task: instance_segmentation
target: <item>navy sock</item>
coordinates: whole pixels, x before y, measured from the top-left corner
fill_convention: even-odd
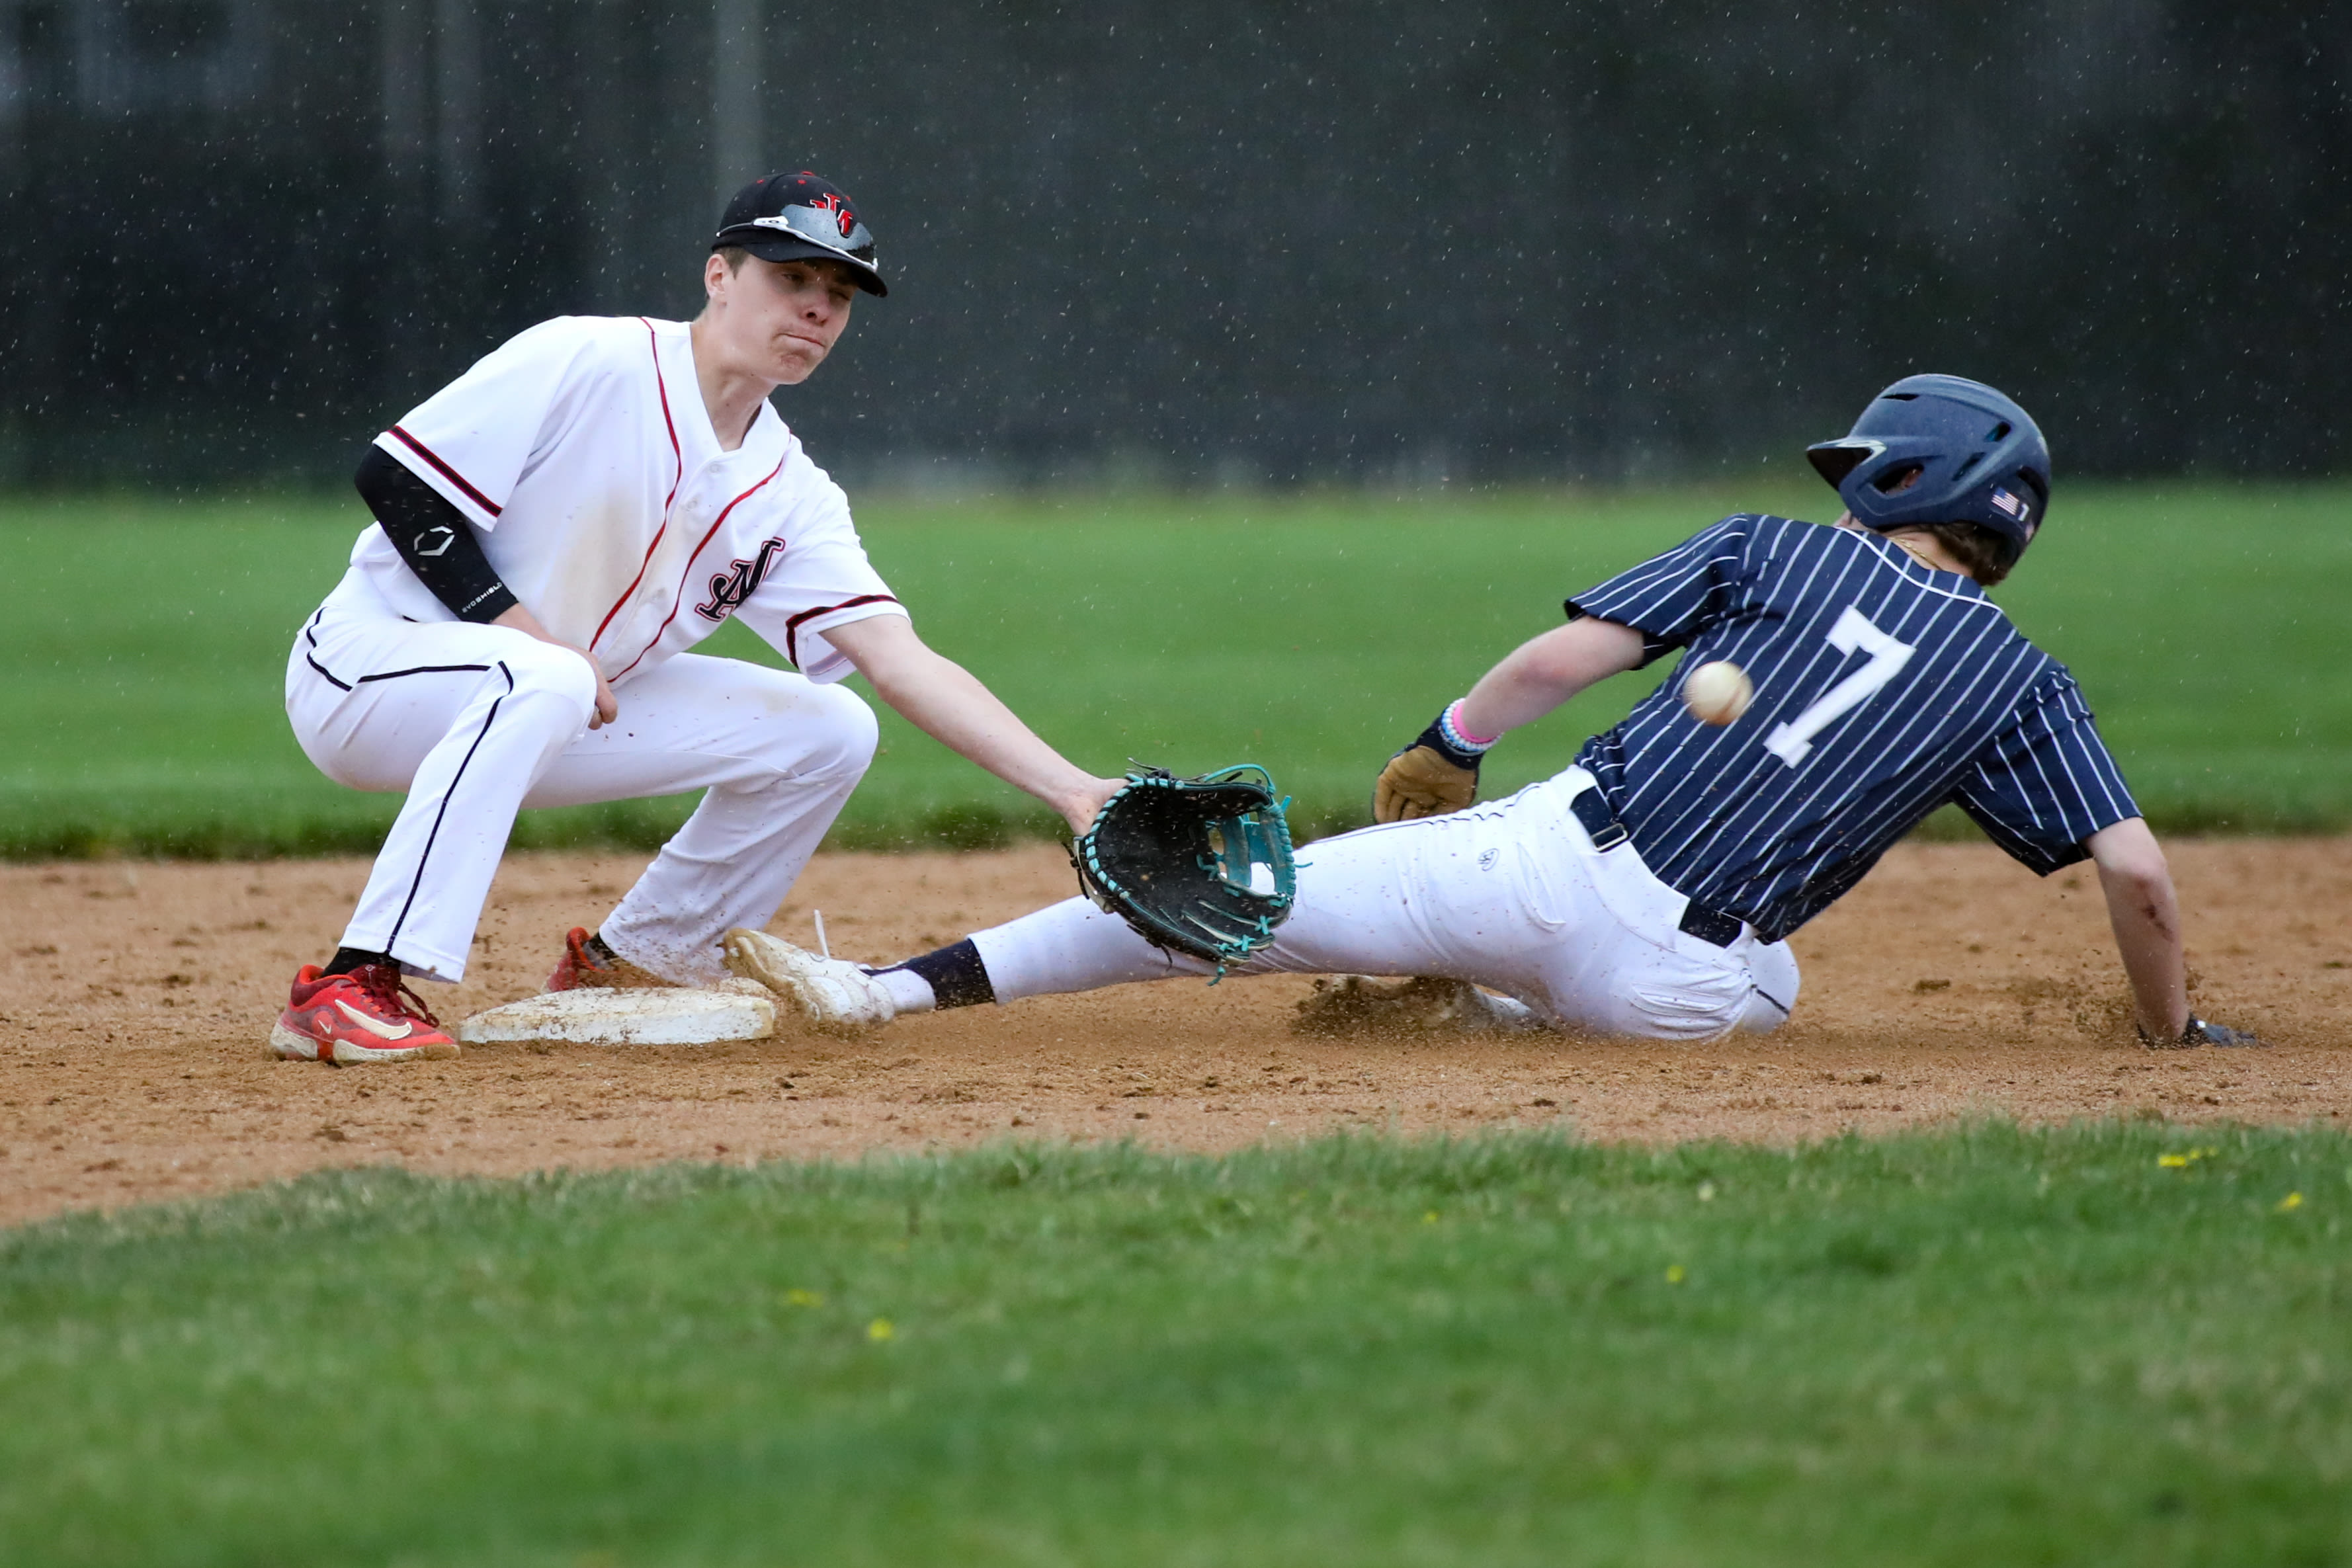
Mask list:
[[[924,979],[931,988],[940,1009],[995,1002],[995,995],[983,961],[974,944],[968,938],[888,967],[910,971]]]
[[[322,975],[351,975],[360,967],[392,965],[395,962],[387,953],[345,947],[340,947],[321,971]]]

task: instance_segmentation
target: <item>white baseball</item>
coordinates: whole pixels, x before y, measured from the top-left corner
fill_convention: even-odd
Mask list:
[[[1731,724],[1748,709],[1753,695],[1753,685],[1746,673],[1737,664],[1727,661],[1715,661],[1701,664],[1685,676],[1681,686],[1681,699],[1694,717],[1707,725],[1719,727]]]

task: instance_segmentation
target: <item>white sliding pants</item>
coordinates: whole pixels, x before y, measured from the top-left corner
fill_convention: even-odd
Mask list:
[[[408,792],[341,944],[392,954],[409,973],[452,982],[462,978],[479,914],[519,807],[569,806],[706,789],[701,803],[601,926],[603,938],[622,956],[675,980],[706,983],[724,977],[719,941],[730,926],[766,925],[871,761],[877,733],[873,713],[850,691],[738,661],[680,653],[616,686],[619,718],[592,732],[594,679],[583,658],[506,627],[406,622],[345,583],[298,637],[288,669],[287,710],[302,750],[329,777],[358,789]],[[551,963],[562,933],[549,934]]]
[[[1518,998],[1553,1024],[1646,1037],[1703,1039],[1738,1029],[1768,1031],[1785,1019],[1798,993],[1797,964],[1785,943],[1762,944],[1747,929],[1727,946],[1717,946],[1677,929],[1688,901],[1654,878],[1630,844],[1598,852],[1569,803],[1592,779],[1578,767],[1500,801],[1439,817],[1375,827],[1306,845],[1298,852],[1297,900],[1271,946],[1232,971],[1438,976],[1465,979]],[[972,936],[999,1000],[1211,971],[1212,966],[1150,946],[1120,919],[1076,898]]]

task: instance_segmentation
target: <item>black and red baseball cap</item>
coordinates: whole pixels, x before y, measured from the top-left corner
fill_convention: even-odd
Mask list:
[[[824,179],[804,170],[797,174],[772,174],[741,188],[728,204],[710,248],[740,247],[765,260],[830,259],[849,265],[860,289],[882,297],[888,292],[876,264],[874,236],[857,217],[846,195]]]

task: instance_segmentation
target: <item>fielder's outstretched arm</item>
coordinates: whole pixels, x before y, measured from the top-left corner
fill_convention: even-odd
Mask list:
[[[860,621],[826,631],[826,639],[868,679],[883,700],[922,730],[974,763],[1054,807],[1078,834],[1087,831],[1102,804],[1125,782],[1087,775],[1045,743],[978,679],[921,642],[909,622],[895,614]]]

